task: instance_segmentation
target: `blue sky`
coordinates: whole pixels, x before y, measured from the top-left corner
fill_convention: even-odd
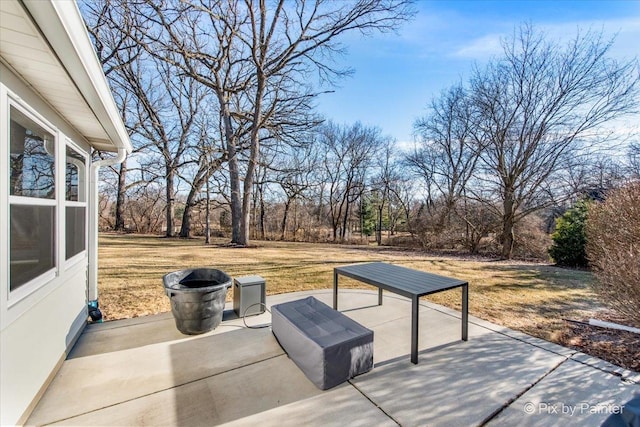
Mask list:
[[[418,12],[413,21],[404,25],[397,34],[379,35],[369,38],[354,35],[344,41],[349,52],[338,63],[355,69],[354,75],[340,81],[334,93],[323,95],[318,100],[319,111],[327,118],[339,123],[352,123],[359,120],[365,124],[380,127],[384,134],[395,138],[401,147],[411,146],[413,121],[426,112],[426,107],[432,98],[456,82],[467,79],[474,64],[483,65],[490,57],[501,54],[500,38],[511,35],[515,27],[524,22],[530,22],[553,38],[562,40],[575,37],[577,29],[603,30],[606,35],[618,34],[611,55],[618,59],[640,57],[640,0],[580,1],[441,1],[418,1],[416,5]]]

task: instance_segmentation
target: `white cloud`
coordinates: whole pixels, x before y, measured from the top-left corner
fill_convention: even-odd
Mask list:
[[[538,23],[534,24],[535,28],[544,32],[549,39],[564,42],[574,39],[578,33],[583,34],[589,30],[596,33],[602,31],[605,40],[615,36],[615,41],[610,51],[610,56],[619,59],[630,59],[640,55],[639,41],[640,37],[640,18],[580,21],[552,24]],[[494,56],[499,56],[502,52],[501,39],[511,36],[518,23],[513,23],[512,27],[501,33],[493,32],[470,40],[453,52],[451,56],[461,58],[485,61]]]
[[[411,141],[405,140],[395,141],[395,148],[399,151],[409,151],[413,150],[416,146],[416,142],[412,140]]]
[[[470,41],[453,53],[452,56],[462,58],[478,60],[486,60],[494,56],[502,54],[501,39],[505,34],[492,33],[494,34],[488,34]]]
[[[560,24],[544,25],[539,26],[552,38],[561,41],[568,41],[574,38],[579,30],[582,35],[589,30],[597,33],[602,31],[604,38],[607,39],[615,36],[614,44],[610,51],[610,55],[617,59],[629,59],[636,57],[640,54],[639,42],[640,38],[640,18],[628,18],[624,19],[596,20],[572,22]]]

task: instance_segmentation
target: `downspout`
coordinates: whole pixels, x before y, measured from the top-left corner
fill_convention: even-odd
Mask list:
[[[117,156],[112,158],[94,161],[91,165],[90,170],[90,190],[89,239],[89,260],[88,283],[88,305],[89,315],[94,322],[102,322],[102,315],[99,309],[98,298],[98,228],[99,208],[98,185],[98,179],[99,169],[103,166],[109,166],[121,163],[126,159],[127,151],[125,148],[118,148]]]

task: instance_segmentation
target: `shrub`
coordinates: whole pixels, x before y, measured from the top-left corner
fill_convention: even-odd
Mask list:
[[[587,256],[597,279],[595,289],[604,302],[619,313],[626,316],[631,323],[640,327],[640,181],[611,192],[603,203],[594,203],[590,206],[586,224],[587,246]]]
[[[551,241],[548,233],[546,232],[543,219],[539,215],[532,214],[519,221],[515,228],[515,239],[513,251],[514,258],[548,261],[548,251]]]
[[[561,217],[556,220],[556,227],[554,232],[551,236],[553,243],[549,250],[549,254],[554,261],[559,265],[573,267],[586,267],[588,263],[585,246],[586,245],[585,226],[588,208],[591,203],[586,200],[579,201]]]

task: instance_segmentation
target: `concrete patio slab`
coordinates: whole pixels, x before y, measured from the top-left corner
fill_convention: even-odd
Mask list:
[[[157,315],[145,322],[143,318],[126,319],[122,321],[88,325],[68,357],[70,359],[103,353],[140,347],[146,345],[176,340],[186,339],[176,328],[169,327],[175,323],[172,314],[168,312]],[[130,334],[130,329],[133,325],[140,332],[134,335]]]
[[[85,413],[186,384],[284,354],[268,329],[250,330],[236,327],[225,333],[211,334],[195,339],[183,339],[138,347],[67,360],[59,371],[44,397],[34,411],[29,421],[35,424],[43,424],[66,419]]]
[[[257,425],[268,427],[332,426],[367,427],[374,426],[378,427],[397,426],[397,423],[392,420],[355,388],[348,385],[342,385],[316,396],[302,400],[251,416],[239,419],[224,425],[238,427],[253,427]]]
[[[457,342],[421,352],[418,366],[403,358],[388,364],[378,365],[370,374],[355,378],[352,382],[375,403],[383,407],[386,412],[403,426],[438,425],[476,425],[489,418],[516,396],[525,391],[552,369],[565,360],[562,356],[553,354],[536,347],[496,334],[487,334],[471,338],[468,342]]]
[[[152,393],[105,408],[60,421],[60,425],[95,426],[132,426],[136,425],[173,426],[216,425],[242,418],[283,405],[322,394],[286,356],[281,355],[265,360],[247,365],[242,368],[228,371],[179,386]]]
[[[617,375],[597,369],[574,360],[568,360],[543,379],[538,384],[515,401],[492,421],[489,425],[494,426],[570,426],[598,426],[614,411],[620,411],[622,405],[640,393],[640,385],[622,381]]]
[[[268,328],[247,329],[228,304],[222,324],[212,332],[196,336],[178,334],[171,314],[164,314],[89,326],[28,420],[28,424],[99,425],[307,425],[404,425],[511,425],[523,422],[533,425],[592,425],[607,416],[593,417],[589,414],[576,414],[568,421],[553,414],[526,414],[524,405],[528,402],[602,402],[619,405],[630,399],[640,386],[637,374],[544,341],[470,316],[469,342],[460,341],[460,313],[425,301],[420,306],[419,365],[412,365],[409,360],[411,304],[408,299],[385,293],[383,306],[377,306],[377,291],[340,289],[340,308],[345,314],[374,331],[374,369],[331,390],[319,391],[285,354]],[[267,306],[312,295],[328,304],[332,304],[332,290],[321,290],[269,296]],[[245,319],[248,325],[264,325],[270,322],[269,312]]]

